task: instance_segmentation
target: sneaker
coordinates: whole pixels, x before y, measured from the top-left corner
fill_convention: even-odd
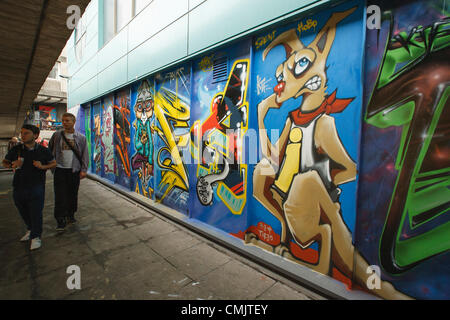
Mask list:
[[[31,233],[29,229],[25,234],[20,240],[22,242],[24,242],[30,240],[30,233]]]
[[[30,250],[35,250],[40,248],[41,246],[41,239],[39,238],[35,238],[31,240],[31,243]]]
[[[57,224],[56,231],[65,231],[65,229],[66,223],[64,219],[59,219],[58,221],[57,219]]]
[[[73,217],[67,217],[67,224],[73,224],[77,222],[77,220]]]

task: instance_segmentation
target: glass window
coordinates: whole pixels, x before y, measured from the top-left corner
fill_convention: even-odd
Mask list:
[[[50,72],[48,76],[48,78],[57,79],[58,75],[59,75],[58,68],[59,62],[57,62],[54,66]]]
[[[119,31],[125,27],[134,16],[145,8],[149,4],[153,1],[151,0],[104,0],[104,15],[103,19],[104,29],[104,36],[103,43],[105,44],[115,36]]]
[[[82,62],[81,61],[86,43],[86,25],[83,18],[81,18],[78,22],[75,32],[75,40],[76,42],[75,47],[75,51],[76,57],[78,62]]]
[[[134,15],[136,15],[146,7],[152,0],[135,0],[135,10]]]
[[[115,27],[115,0],[104,0],[104,43],[106,43],[113,38],[116,32]]]
[[[132,12],[132,1],[128,0],[116,0],[117,2],[116,10],[117,14],[116,13],[117,19],[117,27],[116,32],[118,32],[131,20]]]

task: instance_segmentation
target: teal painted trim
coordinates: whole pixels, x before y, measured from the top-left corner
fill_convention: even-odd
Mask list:
[[[263,1],[257,0],[245,0],[247,1],[231,0],[226,1],[218,0],[209,0],[190,12],[191,19],[190,32],[191,33],[189,47],[192,53],[196,52],[216,43],[221,43],[228,38],[238,36],[249,29],[253,29],[262,24],[269,23],[278,17],[285,16],[294,11],[307,7],[315,6],[321,0],[286,0],[280,1],[275,4],[264,0],[260,10],[255,9]],[[205,28],[208,28],[208,32],[204,32]]]
[[[98,0],[98,47],[97,52],[103,46],[104,42],[104,0]]]
[[[121,84],[102,92],[100,89],[96,96],[90,96],[82,97],[78,103],[82,104],[102,97],[137,81],[144,79],[164,70],[186,62],[191,59],[195,59],[204,54],[211,51],[216,50],[221,47],[229,46],[234,42],[254,35],[272,27],[277,24],[290,21],[301,16],[307,15],[314,11],[325,10],[347,1],[348,0],[314,0],[307,4],[290,12],[276,18],[267,21],[259,25],[250,28],[245,31],[241,32],[219,42],[214,43],[207,47],[199,50],[195,52],[189,53],[182,57],[165,64],[150,69],[145,73],[135,78],[129,79]],[[102,23],[99,26],[99,44],[101,38],[103,41],[103,6],[104,0],[99,0],[99,21]],[[131,51],[125,55],[129,58]]]
[[[315,0],[308,4],[274,19],[266,21],[260,25],[254,26],[246,30],[236,34],[219,42],[214,43],[209,46],[203,48],[194,52],[189,53],[186,59],[199,56],[212,51],[216,50],[217,48],[227,46],[234,42],[244,38],[252,36],[258,33],[261,33],[274,27],[274,25],[296,19],[302,16],[307,15],[313,11],[327,10],[327,9],[347,1],[348,0]]]

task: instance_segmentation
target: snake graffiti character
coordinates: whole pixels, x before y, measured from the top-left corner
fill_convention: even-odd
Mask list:
[[[136,121],[134,122],[135,132],[134,142],[136,153],[132,158],[132,170],[139,170],[139,176],[145,187],[149,187],[150,179],[153,175],[153,143],[152,136],[151,119],[153,115],[154,105],[153,95],[149,84],[147,80],[144,80],[138,89],[138,95],[134,109],[136,116]]]
[[[258,104],[258,122],[263,158],[256,166],[253,177],[254,197],[264,205],[280,222],[282,227],[280,244],[273,251],[323,274],[330,274],[331,263],[347,276],[365,287],[369,276],[367,272],[368,264],[355,248],[352,242],[352,235],[343,220],[339,200],[340,189],[336,186],[355,180],[357,172],[355,163],[348,154],[339,137],[332,113],[342,112],[354,99],[336,99],[336,91],[327,96],[327,73],[326,62],[334,41],[337,24],[355,11],[356,7],[344,12],[334,12],[312,42],[306,47],[299,39],[295,29],[288,30],[273,40],[263,52],[263,61],[274,47],[283,44],[286,54],[286,60],[276,68],[277,84],[272,95]],[[300,107],[289,114],[278,141],[273,145],[266,133],[264,119],[269,109],[280,109],[288,99],[296,99],[302,97]],[[304,249],[316,241],[319,245],[319,260],[317,264],[311,264],[297,259],[291,254],[289,244],[293,240]],[[395,299],[404,299],[408,297],[396,291],[390,283],[383,281],[380,289],[375,292],[384,298]],[[256,235],[246,234],[256,242]]]

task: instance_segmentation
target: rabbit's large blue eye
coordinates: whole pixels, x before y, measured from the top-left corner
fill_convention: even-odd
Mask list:
[[[299,61],[296,62],[294,72],[295,76],[298,76],[302,74],[310,65],[311,61],[306,57],[302,57]]]

